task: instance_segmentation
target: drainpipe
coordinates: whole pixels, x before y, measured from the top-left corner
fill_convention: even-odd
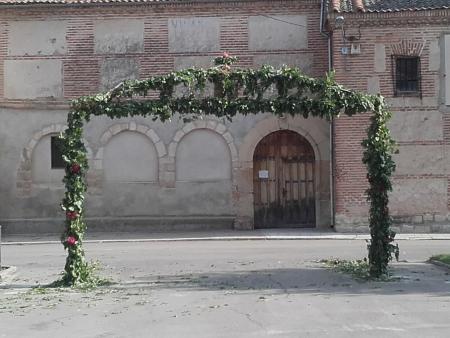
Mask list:
[[[330,149],[331,153],[330,164],[330,204],[331,222],[330,227],[334,229],[335,223],[335,203],[334,174],[335,165],[334,156],[334,127],[335,123],[333,118],[331,118],[329,129],[330,139]],[[328,0],[321,0],[320,26],[320,31],[321,35],[327,38],[328,52],[328,72],[332,71],[333,67],[332,62],[332,54],[331,33],[326,31],[324,28],[325,24],[325,17],[328,12],[327,8],[328,4]]]
[[[332,63],[331,44],[331,33],[326,31],[324,28],[325,24],[325,16],[327,12],[328,0],[322,0],[321,3],[320,24],[320,31],[321,35],[327,38],[328,48],[328,71],[332,71]]]

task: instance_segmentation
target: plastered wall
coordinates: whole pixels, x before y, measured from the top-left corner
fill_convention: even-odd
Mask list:
[[[321,76],[326,72],[326,41],[318,31],[320,1],[261,1],[167,5],[51,8],[7,9],[0,13],[0,154],[0,190],[0,221],[8,232],[37,232],[60,231],[64,217],[58,206],[65,190],[60,180],[62,173],[48,168],[50,137],[64,130],[69,99],[109,89],[126,79],[140,79],[188,67],[207,67],[212,65],[212,59],[224,51],[239,57],[237,67],[258,67],[263,64],[298,66],[308,75]],[[85,127],[84,141],[87,147],[90,167],[88,175],[87,215],[88,223],[94,230],[139,230],[148,227],[157,230],[204,227],[253,228],[252,161],[254,148],[265,135],[280,129],[293,130],[305,136],[317,151],[316,222],[318,227],[328,227],[331,219],[329,181],[329,125],[327,121],[284,118],[278,119],[266,114],[252,116],[238,116],[231,122],[208,117],[191,123],[184,123],[176,117],[165,124],[138,117],[112,120],[106,117],[95,117]],[[35,34],[37,40],[27,45],[30,34]],[[261,11],[274,18],[260,16]]]

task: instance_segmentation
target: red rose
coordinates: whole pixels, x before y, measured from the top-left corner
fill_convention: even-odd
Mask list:
[[[67,210],[66,215],[69,220],[74,220],[78,217],[78,213],[75,211],[68,211]]]
[[[80,172],[81,168],[79,164],[75,163],[73,163],[70,168],[70,171],[74,174],[78,174]]]
[[[73,245],[77,244],[77,241],[75,237],[71,236],[69,236],[66,241],[66,242],[69,246],[73,246]]]
[[[226,52],[224,52],[223,55],[224,58],[229,58],[229,54]]]

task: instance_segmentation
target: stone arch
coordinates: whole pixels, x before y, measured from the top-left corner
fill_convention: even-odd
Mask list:
[[[322,189],[322,181],[327,182],[323,178],[322,168],[319,164],[329,163],[330,157],[329,140],[323,130],[316,126],[317,123],[327,123],[324,120],[311,118],[305,119],[286,117],[277,118],[275,117],[269,117],[257,123],[249,132],[248,132],[239,148],[239,157],[240,167],[237,173],[237,177],[239,196],[236,227],[244,229],[253,229],[253,205],[254,201],[253,190],[253,155],[257,145],[262,139],[271,133],[281,130],[290,130],[296,132],[307,140],[313,149],[317,165],[315,167],[315,187],[318,191]],[[320,221],[321,207],[321,194],[316,194],[316,225],[325,223]],[[325,197],[329,199],[329,194],[324,193]],[[328,167],[326,171],[330,172]],[[329,185],[326,189],[329,189]]]
[[[42,139],[44,137],[48,135],[60,133],[67,129],[67,125],[59,124],[52,124],[47,126],[33,134],[33,135],[25,147],[23,148],[19,165],[17,172],[16,184],[16,188],[18,196],[25,197],[30,196],[33,184],[32,173],[32,158],[33,152],[35,148]],[[88,160],[92,160],[93,153],[91,149],[87,144],[86,140],[83,140],[87,151],[87,156]]]
[[[263,120],[256,124],[245,137],[239,150],[239,161],[242,163],[246,163],[252,165],[253,161],[253,154],[256,147],[260,141],[270,133],[281,130],[290,130],[296,132],[309,141],[314,151],[315,159],[321,159],[321,150],[319,149],[319,145],[315,138],[310,133],[307,129],[301,126],[290,124],[287,118],[274,118],[270,117]]]
[[[99,173],[103,173],[103,164],[105,147],[111,139],[114,136],[122,132],[127,131],[135,132],[143,135],[151,141],[155,148],[158,158],[158,181],[161,181],[163,172],[162,163],[161,159],[167,155],[166,147],[164,143],[153,129],[145,125],[141,124],[132,121],[128,123],[122,123],[113,125],[104,132],[100,138],[100,146],[95,156],[94,161],[94,168],[98,173],[97,177],[102,175]]]
[[[234,138],[226,126],[220,122],[215,120],[196,120],[185,125],[176,132],[168,148],[167,167],[166,173],[167,177],[167,185],[171,187],[175,187],[176,173],[176,169],[175,165],[176,159],[176,154],[178,146],[183,137],[195,130],[202,129],[210,130],[219,135],[225,140],[231,155],[231,178],[234,192],[236,188],[235,175],[235,171],[239,166],[239,161],[238,152],[234,142]]]

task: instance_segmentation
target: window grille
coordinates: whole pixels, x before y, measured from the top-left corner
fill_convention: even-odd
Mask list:
[[[420,58],[416,56],[394,56],[392,62],[393,67],[394,87],[394,96],[420,96],[421,94]]]
[[[51,169],[64,169],[65,167],[65,163],[62,156],[63,156],[62,149],[62,140],[57,136],[51,136]]]

